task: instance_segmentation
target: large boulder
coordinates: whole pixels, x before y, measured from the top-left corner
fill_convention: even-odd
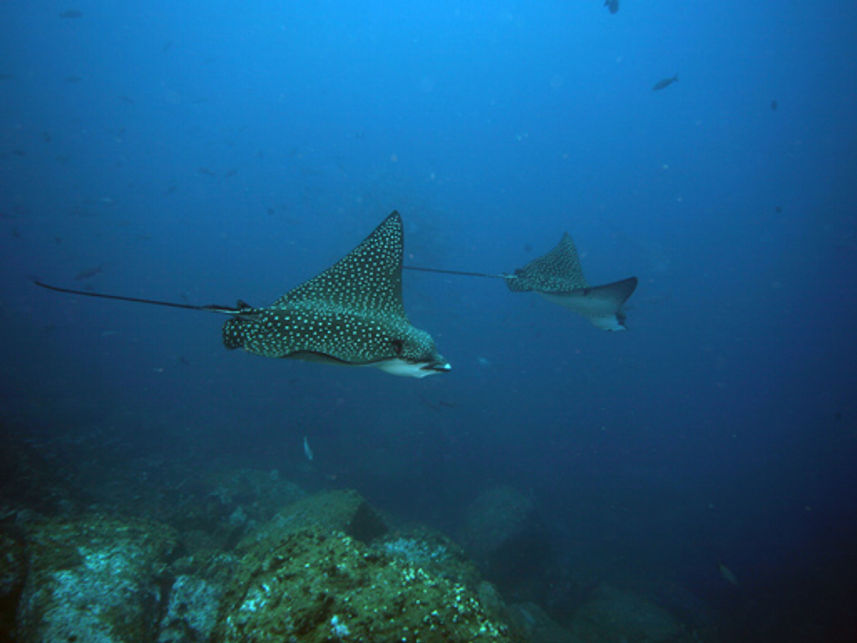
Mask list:
[[[669,612],[645,597],[628,590],[621,590],[602,583],[593,593],[590,599],[576,610],[570,624],[569,629],[578,639],[594,643],[610,643],[616,641],[638,641],[648,643],[666,642],[677,643],[694,640],[692,634]]]
[[[24,642],[91,642],[100,643],[155,640],[157,636],[158,611],[162,596],[162,585],[168,557],[175,547],[175,536],[172,530],[162,524],[141,520],[90,514],[74,519],[42,522],[30,525],[26,543],[29,571],[18,603],[17,618],[17,640]]]
[[[483,492],[468,506],[459,538],[465,551],[478,565],[488,579],[497,583],[504,592],[513,589],[522,596],[533,594],[528,585],[540,585],[552,562],[552,549],[545,529],[537,515],[533,501],[526,495],[509,485],[498,485]]]
[[[509,620],[521,640],[542,643],[588,643],[587,639],[579,638],[556,622],[537,604],[530,602],[512,604],[508,609]]]
[[[507,627],[489,617],[476,594],[465,587],[403,560],[400,556],[383,555],[340,531],[331,531],[317,524],[297,529],[269,530],[263,539],[246,539],[235,552],[243,554],[234,583],[223,602],[223,610],[213,639],[217,641],[305,641],[314,642],[346,640],[367,641],[421,640],[426,641],[508,641]]]
[[[510,485],[497,485],[482,492],[467,508],[461,538],[463,547],[479,560],[483,559],[498,551],[534,528],[536,519],[534,505],[531,499]]]
[[[288,531],[314,526],[324,531],[340,531],[366,544],[387,533],[389,529],[383,517],[355,490],[333,490],[320,492],[300,499],[284,507],[269,522],[247,536],[248,541],[275,538]]]

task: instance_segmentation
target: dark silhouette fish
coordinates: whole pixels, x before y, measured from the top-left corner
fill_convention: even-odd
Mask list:
[[[430,334],[411,325],[406,316],[403,305],[401,275],[403,251],[403,229],[400,215],[394,211],[357,247],[328,269],[287,293],[268,307],[256,308],[240,300],[235,307],[211,305],[203,306],[66,289],[35,281],[40,287],[66,293],[226,314],[232,316],[223,326],[222,339],[228,349],[242,348],[251,353],[267,357],[294,358],[343,365],[376,367],[392,374],[422,378],[428,375],[450,371],[451,366],[438,352]]]
[[[83,12],[79,10],[75,9],[67,9],[59,14],[61,18],[68,19],[77,19],[83,17]]]
[[[678,81],[678,76],[677,74],[672,77],[659,80],[653,87],[653,91],[658,91],[664,89],[674,83]]]
[[[605,0],[604,6],[608,7],[610,13],[613,14],[617,13],[619,9],[619,0]]]

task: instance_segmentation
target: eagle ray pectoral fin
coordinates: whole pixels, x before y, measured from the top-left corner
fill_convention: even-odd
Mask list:
[[[561,305],[581,315],[590,321],[595,326],[604,330],[617,331],[626,330],[625,321],[625,312],[621,309],[623,305],[636,289],[638,282],[636,276],[599,286],[593,286],[575,290],[569,293],[553,293],[539,292],[541,296],[548,300]]]
[[[237,317],[225,321],[222,331],[222,337],[225,348],[232,350],[243,347],[245,342],[245,321]]]

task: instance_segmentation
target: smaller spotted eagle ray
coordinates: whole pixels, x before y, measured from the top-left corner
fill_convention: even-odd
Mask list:
[[[405,314],[402,298],[403,225],[399,213],[394,211],[357,247],[325,271],[288,292],[268,307],[256,308],[240,301],[236,307],[190,305],[60,288],[36,281],[37,285],[53,290],[89,296],[230,314],[223,328],[223,343],[229,349],[242,348],[251,353],[267,357],[294,358],[344,365],[376,367],[393,374],[419,378],[451,370],[450,365],[438,352],[430,334],[411,325]]]
[[[559,243],[549,252],[511,273],[494,274],[409,266],[405,269],[460,275],[503,279],[509,289],[514,292],[534,291],[549,301],[559,304],[583,316],[598,328],[613,331],[625,330],[625,314],[621,307],[635,290],[638,282],[636,276],[600,286],[590,286],[584,276],[576,248],[569,234],[565,232]]]
[[[504,276],[508,288],[513,292],[533,291],[550,301],[564,306],[588,319],[593,325],[604,330],[617,331],[626,329],[625,322],[626,316],[621,307],[636,289],[638,281],[635,276],[600,286],[590,286],[584,276],[576,248],[568,233],[564,233],[562,239],[552,250],[509,275]]]

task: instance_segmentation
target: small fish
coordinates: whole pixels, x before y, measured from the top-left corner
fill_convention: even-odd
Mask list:
[[[619,9],[619,0],[605,0],[604,6],[608,7],[610,13],[613,14],[617,13]]]
[[[652,87],[653,91],[657,91],[662,90],[674,83],[678,81],[678,74],[675,74],[673,77],[661,79]]]
[[[216,175],[216,173],[210,169],[206,167],[201,167],[198,169],[198,173],[208,176],[213,177],[217,176]]]
[[[303,436],[303,448],[305,456],[309,462],[313,461],[314,455],[312,450],[308,442],[307,436]]]
[[[772,100],[770,104],[770,107],[772,111],[776,111],[778,107],[778,101],[776,100]]]
[[[75,9],[67,9],[59,14],[60,18],[67,19],[77,19],[83,17],[83,12],[79,10]]]
[[[739,582],[736,576],[726,565],[719,561],[718,565],[718,569],[721,576],[725,581],[736,587],[739,586]]]

